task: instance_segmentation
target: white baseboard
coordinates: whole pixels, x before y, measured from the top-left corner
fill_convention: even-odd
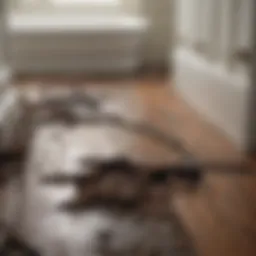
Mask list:
[[[177,48],[173,57],[173,61],[175,69],[174,75],[175,79],[175,87],[180,94],[186,101],[206,118],[210,122],[219,128],[241,149],[245,149],[246,145],[246,135],[247,119],[248,113],[247,108],[249,92],[249,81],[246,75],[230,73],[221,65],[215,65],[201,58],[193,52],[183,48]]]
[[[41,14],[40,16],[31,15],[15,16],[10,19],[9,25],[10,25],[12,47],[12,64],[16,72],[21,73],[48,73],[87,72],[91,73],[134,72],[140,65],[142,60],[139,53],[144,34],[147,28],[147,25],[144,19],[129,16],[97,17],[90,17],[78,15],[64,16],[58,16],[50,15],[46,16]]]

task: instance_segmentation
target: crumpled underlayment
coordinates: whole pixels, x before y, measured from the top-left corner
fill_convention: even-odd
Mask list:
[[[97,247],[97,239],[98,233],[105,229],[111,229],[114,234],[113,247],[118,250],[125,245],[129,247],[134,247],[138,239],[135,239],[140,233],[132,218],[118,218],[110,213],[100,210],[96,210],[72,217],[64,213],[59,213],[57,207],[60,203],[73,198],[75,193],[75,188],[71,185],[60,186],[56,187],[49,185],[39,185],[40,179],[43,175],[57,173],[72,173],[81,171],[81,159],[100,157],[101,159],[112,158],[128,150],[129,140],[122,138],[116,129],[104,126],[82,125],[72,128],[63,127],[62,125],[54,124],[35,127],[33,139],[30,150],[29,159],[26,172],[26,187],[24,195],[24,211],[23,211],[20,231],[32,244],[48,255],[55,255],[55,253],[62,255],[66,254],[71,255],[99,255]],[[108,97],[111,93],[89,90],[91,95],[97,98],[103,98],[101,101],[104,106],[104,112],[122,114],[131,113],[131,117],[138,116],[138,107],[136,112],[125,109],[130,105],[126,104],[127,97],[118,97],[112,93],[112,97]],[[35,104],[48,98],[60,97],[65,97],[72,94],[73,90],[60,90],[56,89],[43,91],[35,88],[25,95],[28,102]],[[88,94],[88,88],[84,91]],[[91,170],[85,170],[89,174]],[[134,102],[133,107],[137,104]]]
[[[38,85],[26,86],[20,90],[24,100],[32,105],[37,104],[43,102],[48,99],[58,99],[65,98],[71,96],[75,94],[81,94],[79,95],[87,94],[100,101],[103,109],[104,113],[112,113],[119,114],[126,118],[135,119],[139,119],[143,118],[143,111],[141,105],[137,96],[131,88],[127,87],[112,87],[106,87],[92,84],[92,85],[84,87],[76,87],[68,86],[64,87],[55,85],[52,87],[48,85],[46,88],[42,85]]]
[[[26,185],[24,214],[22,224],[23,236],[41,251],[45,252],[48,255],[65,255],[80,256],[84,255],[95,256],[101,255],[100,248],[102,247],[100,237],[101,233],[110,232],[112,237],[109,246],[111,250],[119,255],[126,253],[133,254],[140,244],[146,243],[148,251],[152,246],[155,251],[163,250],[164,254],[170,251],[173,245],[171,241],[174,237],[172,228],[168,222],[162,221],[143,222],[136,214],[126,215],[127,214],[116,215],[106,209],[93,209],[72,215],[59,211],[57,206],[66,201],[75,198],[75,187],[71,185],[60,185],[40,184],[40,178],[55,172],[73,174],[71,173],[82,171],[79,160],[97,157],[103,159],[115,157],[123,149],[111,139],[111,129],[91,127],[87,130],[86,126],[68,129],[63,127],[46,126],[38,130],[31,151],[29,162],[26,175]],[[93,170],[85,169],[88,173]]]
[[[166,222],[156,221],[145,222],[135,214],[125,214],[117,215],[107,209],[92,209],[74,214],[60,212],[59,205],[65,201],[74,199],[76,191],[74,185],[53,185],[40,183],[40,179],[45,175],[57,173],[65,173],[74,174],[82,171],[89,174],[93,170],[81,165],[81,160],[96,158],[105,159],[131,153],[133,141],[131,136],[119,129],[104,126],[90,125],[79,125],[72,127],[66,127],[60,124],[45,124],[35,128],[32,138],[28,161],[26,166],[23,190],[19,198],[22,206],[19,218],[19,232],[26,241],[45,255],[85,256],[134,255],[138,245],[145,244],[145,249],[140,255],[149,256],[150,252],[168,256],[173,248],[175,234],[172,225],[166,225]],[[104,92],[103,98],[104,110],[122,115],[126,118],[141,118],[142,114],[137,102],[128,91],[126,95],[123,90],[120,94],[118,90]],[[111,234],[111,239],[106,245],[101,236],[107,232]],[[39,100],[34,92],[31,102]]]

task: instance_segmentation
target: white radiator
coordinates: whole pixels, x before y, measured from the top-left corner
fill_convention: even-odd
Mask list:
[[[12,64],[16,72],[21,73],[61,73],[65,72],[78,73],[118,73],[122,72],[126,73],[133,72],[141,65],[140,47],[143,40],[143,35],[147,28],[146,20],[136,17],[111,15],[104,17],[84,17],[80,14],[76,15],[34,15],[13,15],[10,19],[9,23],[11,34]]]

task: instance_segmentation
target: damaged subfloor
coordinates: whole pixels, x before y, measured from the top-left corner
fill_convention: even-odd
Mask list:
[[[195,191],[184,191],[184,189],[177,189],[174,194],[172,203],[176,212],[195,245],[199,255],[208,256],[224,255],[229,256],[252,256],[256,254],[256,178],[252,176],[246,176],[227,174],[215,174],[208,172],[205,176],[203,184]],[[236,161],[242,157],[241,153],[230,143],[226,137],[215,128],[207,123],[184,102],[171,88],[170,83],[160,78],[142,78],[126,81],[89,81],[83,78],[65,79],[49,78],[51,79],[33,78],[21,80],[16,83],[22,88],[32,88],[36,85],[44,89],[66,86],[82,86],[101,89],[117,91],[121,98],[127,99],[128,94],[135,95],[137,103],[132,99],[125,101],[121,100],[124,113],[139,114],[139,118],[146,120],[161,128],[164,132],[177,134],[189,150],[200,159],[212,161],[217,160]],[[137,152],[147,159],[161,161],[169,161],[169,153],[149,143],[136,140],[135,145]]]

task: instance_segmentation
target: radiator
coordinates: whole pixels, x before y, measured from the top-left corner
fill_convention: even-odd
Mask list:
[[[148,25],[144,19],[135,17],[120,15],[104,17],[84,17],[80,14],[76,16],[68,15],[36,15],[26,15],[21,15],[11,16],[9,23],[11,34],[11,61],[15,71],[19,73],[88,73],[132,73],[141,65],[142,61],[140,50],[144,35]]]

